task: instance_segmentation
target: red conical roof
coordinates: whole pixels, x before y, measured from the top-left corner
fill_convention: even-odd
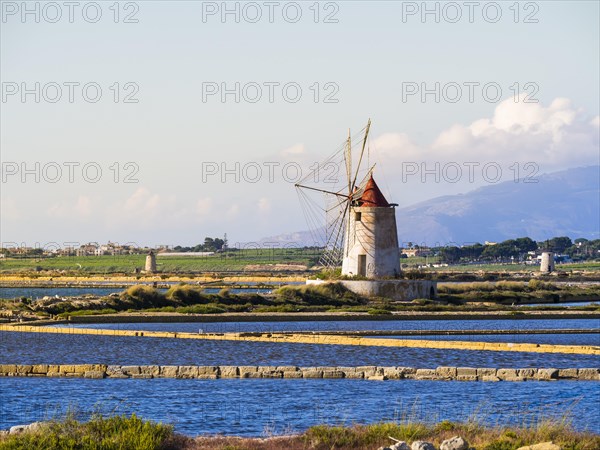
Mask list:
[[[358,201],[360,206],[367,207],[389,207],[390,205],[387,201],[377,185],[374,180],[372,174],[367,182],[364,189],[363,193],[361,197]]]

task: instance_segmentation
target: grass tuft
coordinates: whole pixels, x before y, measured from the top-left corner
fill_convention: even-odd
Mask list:
[[[29,449],[44,450],[82,449],[103,450],[129,449],[136,450],[158,450],[174,448],[173,444],[175,439],[172,426],[143,420],[134,414],[130,417],[122,416],[115,416],[107,418],[97,415],[87,422],[83,423],[76,420],[71,414],[61,421],[52,421],[44,423],[38,430],[9,436],[0,440],[0,449],[5,450]]]
[[[370,450],[382,446],[390,445],[390,436],[411,443],[418,440],[428,441],[438,448],[443,441],[457,435],[463,437],[474,450],[514,450],[522,446],[552,441],[564,450],[595,450],[600,448],[600,435],[589,432],[574,431],[569,418],[572,412],[566,412],[561,418],[537,419],[519,426],[484,426],[481,417],[476,415],[465,422],[442,421],[437,423],[414,421],[411,414],[397,422],[384,422],[367,425],[336,426],[324,425],[313,426],[301,434],[279,436],[269,435],[267,439],[245,438],[226,436],[203,436],[192,438],[174,434],[172,426],[143,420],[136,416],[115,416],[107,418],[95,413],[89,422],[82,423],[76,420],[73,413],[69,413],[64,419],[47,422],[38,430],[16,435],[0,436],[0,449],[14,450],[19,449],[93,449],[97,450],[130,449],[170,450],[181,449],[200,450],[209,449],[268,450],[282,449],[291,450],[322,450],[339,449]]]
[[[367,303],[366,299],[352,292],[339,283],[326,283],[318,285],[286,286],[274,291],[277,300],[281,302],[314,306],[321,306],[325,305],[332,306],[344,306],[361,305]]]

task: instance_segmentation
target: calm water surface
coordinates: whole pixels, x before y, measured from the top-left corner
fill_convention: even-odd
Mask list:
[[[600,357],[592,355],[554,354],[434,349],[346,346],[342,345],[292,344],[261,342],[194,340],[188,339],[161,339],[145,337],[137,337],[0,332],[0,363],[27,364],[72,364],[95,363],[134,365],[273,365],[324,366],[354,366],[365,365],[426,367],[434,368],[441,365],[483,367],[559,367],[600,367]]]
[[[178,431],[191,435],[207,433],[253,436],[301,431],[315,424],[373,423],[384,420],[465,420],[473,414],[490,425],[529,422],[544,418],[561,416],[568,411],[576,428],[600,432],[600,390],[597,382],[537,382],[509,383],[405,381],[374,382],[362,380],[181,380],[169,379],[135,380],[106,379],[6,378],[0,380],[0,428],[60,416],[70,408],[78,409],[84,418],[98,409],[107,414],[134,412],[147,419],[173,423]],[[388,348],[233,341],[212,341],[58,334],[0,332],[0,363],[33,364],[72,364],[81,363],[183,365],[246,365],[351,366],[362,365],[436,367],[440,365],[486,367],[600,367],[599,356],[397,348]],[[201,328],[206,332],[329,330],[394,330],[599,328],[600,320],[552,320],[405,321],[204,323],[149,323],[86,325],[81,326],[112,329],[165,330],[196,332]],[[487,336],[431,336],[432,339],[495,340],[511,342],[598,343],[598,335],[491,335]]]
[[[572,320],[486,320],[461,321],[455,320],[440,321],[436,320],[406,321],[379,321],[283,322],[266,322],[244,323],[240,322],[220,323],[149,323],[75,325],[75,327],[128,330],[166,331],[218,333],[231,332],[240,332],[313,331],[408,330],[494,330],[561,329],[600,329],[600,319],[574,319]],[[390,338],[407,339],[454,340],[468,341],[528,343],[567,345],[600,345],[600,334],[573,334],[525,335],[518,334],[496,335],[467,335],[450,336],[430,335],[408,336],[380,336]]]
[[[501,335],[452,335],[448,336],[432,335],[406,336],[378,336],[374,338],[411,339],[444,340],[475,342],[497,342],[520,343],[550,344],[555,345],[583,345],[600,346],[600,334],[541,334],[525,335],[503,334]]]
[[[84,324],[75,326],[87,328],[145,330],[167,331],[220,333],[225,332],[266,332],[289,331],[350,331],[373,330],[516,330],[539,329],[600,329],[600,319],[577,319],[555,320],[530,319],[526,320],[494,319],[490,320],[427,320],[337,321],[242,322],[206,323],[132,323],[110,324]]]
[[[254,436],[295,432],[322,423],[335,425],[409,419],[431,422],[442,420],[465,420],[473,414],[488,425],[531,423],[543,418],[558,417],[569,412],[576,428],[600,432],[600,417],[597,413],[600,402],[600,393],[595,382],[554,382],[496,383],[419,381],[377,382],[361,380],[185,380],[162,379],[144,380],[107,380],[24,378],[0,378],[0,429],[45,418],[59,417],[69,408],[76,408],[83,419],[96,410],[108,414],[134,412],[145,418],[174,424],[177,431],[191,435],[207,433]]]

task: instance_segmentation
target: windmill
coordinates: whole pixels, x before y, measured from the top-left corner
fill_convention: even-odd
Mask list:
[[[304,210],[307,221],[318,229],[321,217],[316,206],[311,204],[305,191],[317,192],[325,196],[325,207],[321,209],[325,214],[325,248],[319,263],[328,268],[342,266],[342,274],[353,276],[357,275],[370,278],[381,277],[397,277],[400,273],[399,253],[395,217],[394,204],[388,203],[373,179],[374,165],[368,168],[359,181],[366,150],[371,122],[370,119],[364,129],[364,136],[360,143],[360,150],[356,167],[352,165],[353,141],[350,132],[341,149],[328,159],[330,163],[335,160],[335,156],[342,156],[345,173],[342,186],[336,189],[326,189],[309,185],[309,180],[318,180],[313,171],[306,177],[295,185],[302,202],[306,203]],[[324,167],[327,162],[316,169]]]

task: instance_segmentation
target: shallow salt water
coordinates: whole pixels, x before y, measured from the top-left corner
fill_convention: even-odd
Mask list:
[[[549,382],[499,383],[415,381],[411,380],[382,382],[359,380],[185,380],[163,379],[141,380],[102,380],[39,378],[0,378],[0,430],[14,425],[60,416],[70,408],[78,411],[82,420],[96,410],[108,414],[136,413],[144,418],[174,424],[177,431],[190,435],[203,433],[254,436],[302,431],[310,426],[323,423],[335,425],[384,421],[421,420],[431,422],[442,420],[466,420],[473,415],[489,425],[535,423],[541,418],[559,417],[568,412],[576,428],[600,432],[600,417],[597,413],[600,393],[595,382]]]
[[[567,412],[576,428],[600,432],[600,394],[599,383],[579,381],[537,382],[449,382],[410,380],[379,382],[363,380],[309,379],[304,380],[224,379],[217,380],[135,379],[22,378],[0,377],[0,428],[61,416],[70,408],[79,411],[81,420],[98,411],[108,414],[135,413],[144,418],[174,424],[177,431],[190,435],[223,433],[229,435],[260,436],[302,431],[313,425],[324,423],[333,425],[385,421],[420,420],[433,422],[446,419],[460,421],[475,416],[489,425],[534,423],[542,418],[560,417]],[[365,365],[426,367],[453,366],[525,368],[530,367],[600,367],[600,357],[591,355],[553,354],[405,348],[394,348],[232,341],[214,341],[63,334],[0,332],[0,363],[33,364],[60,364],[97,363],[131,365],[246,365],[353,366]],[[565,328],[598,329],[600,320],[580,320],[366,321],[305,322],[153,323],[78,325],[82,327],[110,329],[161,330],[197,332],[285,331],[503,329],[513,330]],[[431,339],[495,340],[508,342],[597,343],[598,334],[566,335],[535,335],[431,336]]]
[[[68,325],[72,327],[123,330],[169,331],[199,333],[248,332],[309,331],[367,331],[434,330],[438,331],[451,330],[511,330],[544,329],[600,329],[600,319],[539,320],[541,319],[528,320],[492,319],[494,320],[421,320],[369,321],[332,321],[328,322],[312,321],[290,322],[235,322],[213,323],[134,323],[112,324],[90,324]],[[529,343],[565,345],[600,345],[600,334],[533,334],[529,335],[517,334],[482,335],[473,334],[457,335],[424,335],[414,336],[378,336],[401,339],[459,340],[466,341]]]
[[[353,366],[368,365],[391,366],[409,366],[423,368],[434,368],[438,366],[501,367],[517,368],[536,367],[579,368],[600,366],[600,357],[592,355],[557,354],[436,349],[305,344],[234,341],[223,341],[94,335],[0,332],[0,363],[27,364],[68,364],[95,363],[133,365],[286,365],[309,366]]]
[[[529,335],[523,334],[512,334],[484,335],[469,334],[465,335],[429,335],[407,336],[373,336],[377,338],[408,339],[443,340],[475,342],[498,342],[521,343],[550,344],[553,345],[579,345],[600,346],[600,334],[533,334]]]
[[[127,323],[105,324],[87,324],[69,325],[84,328],[119,329],[161,331],[194,332],[202,331],[208,333],[239,332],[313,331],[350,331],[373,330],[500,330],[557,329],[600,329],[600,319],[564,319],[559,320],[541,319],[494,319],[487,320],[365,320],[343,321],[323,321],[231,322],[203,323],[196,322],[168,323]]]

